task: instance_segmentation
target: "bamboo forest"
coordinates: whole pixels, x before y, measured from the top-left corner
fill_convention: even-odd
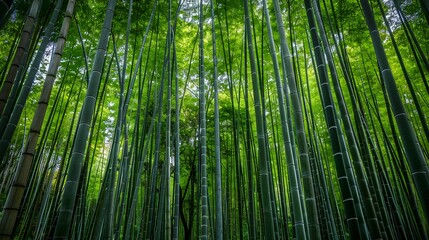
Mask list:
[[[0,239],[241,239],[331,239],[429,239],[429,0],[70,0],[0,0]]]

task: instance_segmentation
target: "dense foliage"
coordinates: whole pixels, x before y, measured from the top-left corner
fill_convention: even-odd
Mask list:
[[[273,1],[193,0],[166,1],[150,0],[131,1],[0,0],[0,206],[0,239],[269,239],[427,239],[429,235],[429,83],[429,6],[426,0],[333,0]]]

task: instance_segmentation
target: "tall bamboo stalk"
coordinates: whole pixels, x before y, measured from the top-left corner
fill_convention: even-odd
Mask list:
[[[216,231],[216,239],[221,240],[223,239],[223,223],[222,192],[222,176],[221,155],[220,151],[221,146],[220,141],[219,111],[219,92],[218,81],[217,50],[215,22],[214,5],[214,0],[211,0],[210,3],[212,43],[213,49],[212,53],[213,55],[213,63],[214,67],[213,74],[214,101],[214,112],[215,152],[215,177],[216,175],[215,186],[216,191],[215,194],[215,201],[216,221],[215,225]]]
[[[264,132],[260,99],[259,82],[257,73],[256,64],[251,27],[249,13],[248,0],[243,0],[244,4],[245,22],[245,33],[247,40],[247,44],[251,69],[252,84],[253,90],[253,96],[256,120],[257,133],[258,137],[258,153],[259,171],[262,200],[262,205],[265,228],[265,234],[268,239],[274,239],[274,220],[271,206],[270,187],[270,177],[268,173],[266,141]]]
[[[76,143],[73,147],[70,165],[67,176],[67,181],[65,186],[60,210],[54,236],[55,239],[67,239],[69,234],[70,228],[72,224],[73,211],[76,197],[78,184],[81,172],[83,158],[86,147],[90,125],[92,121],[92,117],[95,106],[95,101],[97,97],[101,74],[111,28],[116,0],[109,0],[105,18],[94,63],[89,82],[84,104],[82,107],[81,115],[76,133]]]
[[[205,86],[204,51],[204,41],[203,22],[204,24],[203,0],[200,0],[199,5],[199,21],[198,25],[199,33],[199,97],[199,127],[200,151],[201,171],[200,175],[201,193],[201,227],[200,238],[203,239],[209,239],[209,229],[208,197],[207,170],[207,163],[206,124],[206,99],[205,95],[206,93]]]
[[[375,21],[371,8],[367,0],[362,0],[360,1],[368,28],[369,29],[372,41],[384,83],[386,86],[391,108],[394,114],[397,125],[401,136],[407,159],[415,186],[427,221],[429,221],[429,205],[427,204],[429,201],[429,173],[428,166],[423,155],[423,153],[413,127],[410,122],[401,99],[392,73],[390,67]]]

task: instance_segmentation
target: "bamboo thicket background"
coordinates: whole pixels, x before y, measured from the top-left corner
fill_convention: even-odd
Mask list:
[[[47,0],[17,1],[0,0],[0,206],[0,239],[339,239],[427,239],[429,234],[429,129],[427,124],[429,112],[429,3],[424,0],[313,0],[293,1],[171,0],[103,1]]]

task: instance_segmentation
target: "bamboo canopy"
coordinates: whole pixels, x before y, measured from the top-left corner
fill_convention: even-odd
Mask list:
[[[427,1],[369,0],[352,1],[326,0],[279,1],[275,0],[165,0],[89,1],[61,0],[0,0],[0,188],[0,239],[333,239],[427,239],[429,235],[429,60],[429,14]]]

